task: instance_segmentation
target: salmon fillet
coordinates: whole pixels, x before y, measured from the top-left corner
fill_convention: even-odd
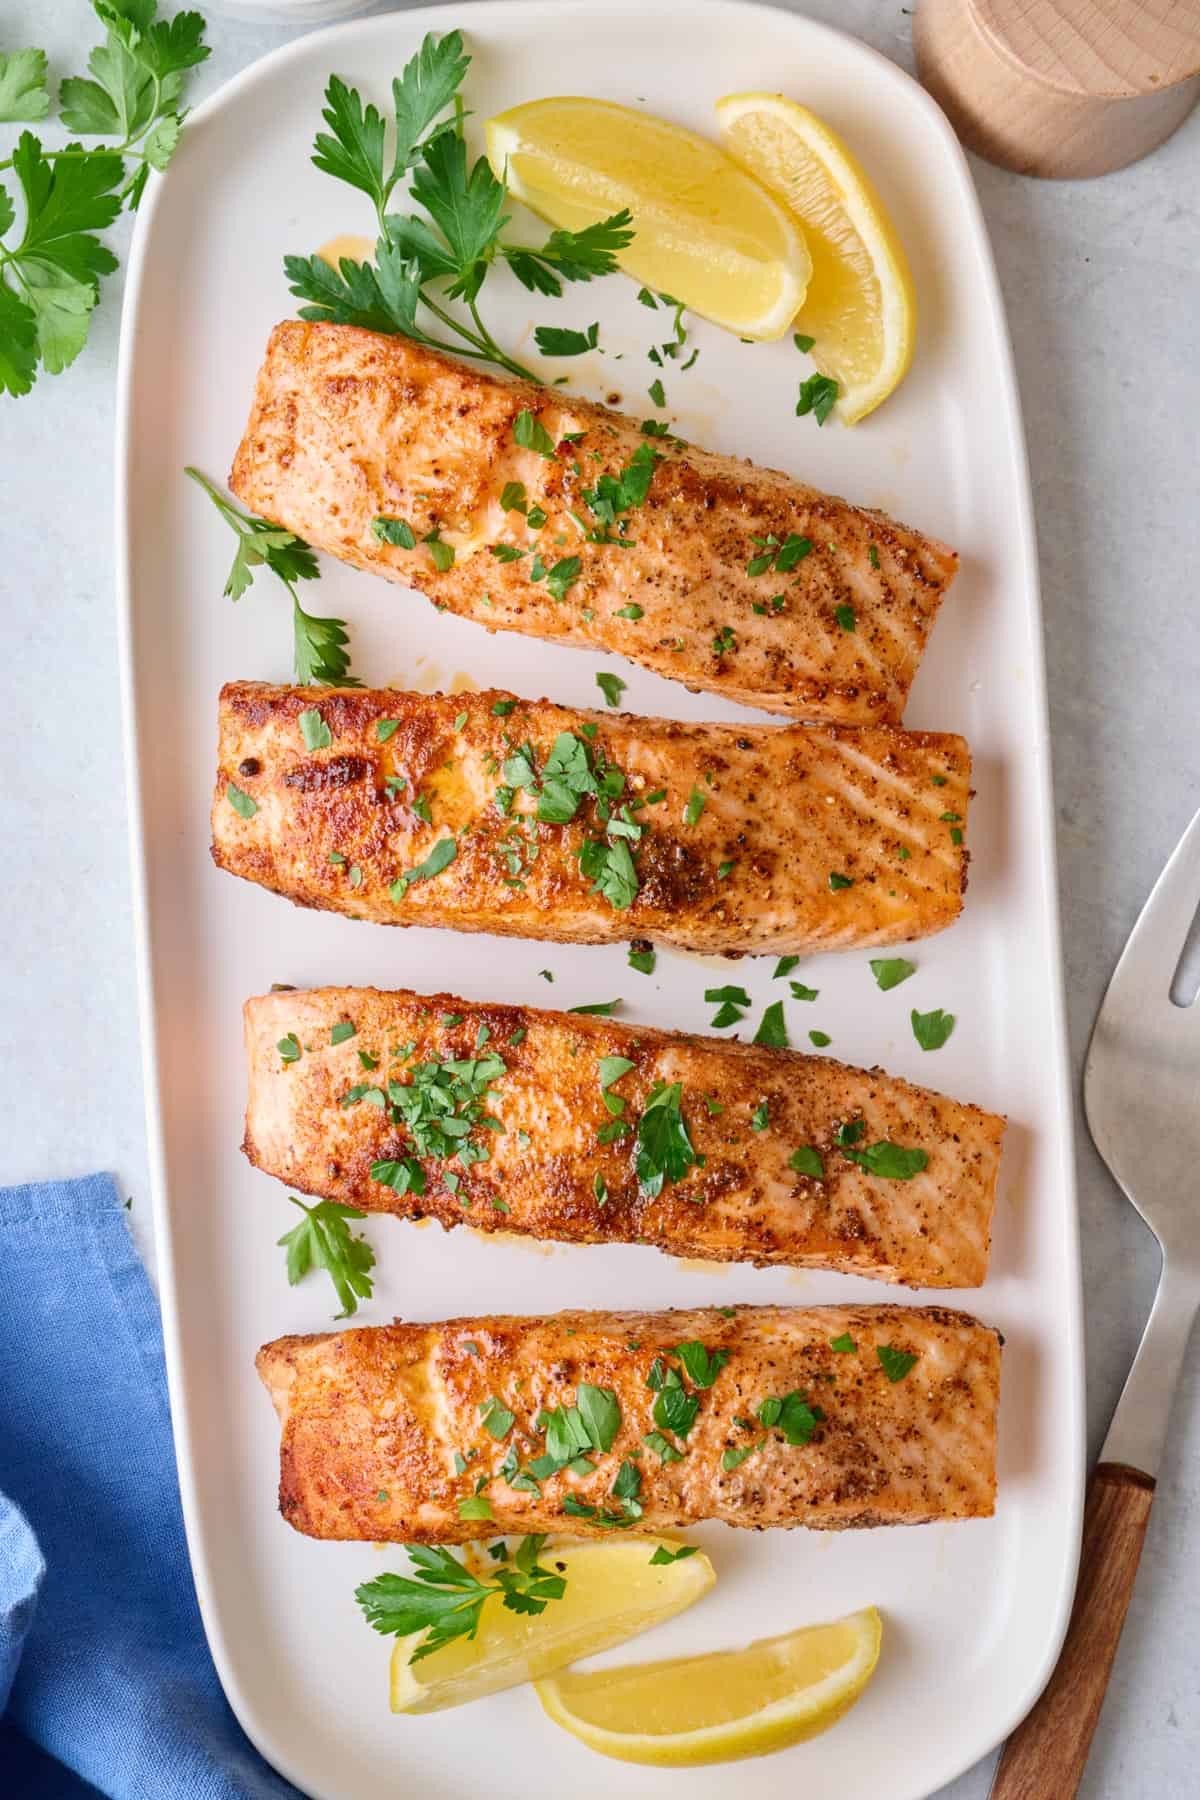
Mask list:
[[[437,926],[571,942],[606,942],[645,937],[705,952],[783,952],[892,943],[936,932],[958,917],[965,880],[970,754],[958,736],[877,729],[719,726],[578,711],[489,692],[447,696],[232,683],[221,693],[218,774],[212,814],[213,854],[219,866],[303,904],[387,924]]]
[[[273,993],[248,1000],[244,1012],[249,1085],[243,1148],[253,1164],[297,1190],[363,1209],[570,1242],[639,1242],[685,1257],[826,1268],[926,1287],[969,1287],[984,1281],[1004,1120],[893,1077],[794,1052],[531,1008],[467,1002],[453,995],[327,988]],[[655,1090],[679,1083],[678,1109],[694,1160],[675,1178],[638,1180],[639,1126]],[[851,1159],[878,1142],[920,1149],[929,1159],[911,1179],[876,1177]],[[472,1131],[449,1141],[440,1132],[441,1107],[449,1094]],[[824,1175],[797,1170],[791,1160],[800,1145],[816,1151]],[[425,1081],[436,1084],[435,1105],[418,1102]]]
[[[781,473],[665,438],[648,438],[635,420],[555,390],[497,378],[401,338],[334,324],[288,321],[273,331],[229,484],[246,506],[342,560],[422,592],[439,606],[487,626],[623,655],[660,674],[772,712],[854,723],[898,722],[942,597],[958,566],[955,552],[880,513],[823,494]],[[404,522],[403,544],[381,541],[372,529],[378,517]],[[513,435],[522,414],[536,422],[543,453]],[[577,557],[569,587],[553,570]],[[648,490],[637,500],[654,455]]]
[[[748,1528],[808,1526],[826,1529],[989,1516],[994,1507],[1000,1336],[965,1314],[939,1308],[834,1306],[811,1309],[748,1307],[651,1313],[567,1311],[548,1318],[493,1316],[285,1337],[260,1349],[256,1364],[282,1422],[280,1511],[297,1530],[317,1538],[454,1543],[493,1533],[566,1531],[587,1536],[619,1522],[655,1532],[713,1519]],[[460,1506],[481,1491],[490,1503],[490,1521],[461,1516]],[[549,1470],[569,1449],[595,1466]]]

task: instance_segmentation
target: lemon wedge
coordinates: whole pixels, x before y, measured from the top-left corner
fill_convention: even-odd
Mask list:
[[[819,371],[839,381],[838,415],[848,425],[864,417],[892,393],[911,366],[915,335],[916,305],[910,269],[899,237],[863,169],[841,140],[811,111],[776,94],[748,93],[728,96],[717,103],[717,115],[724,143],[734,157],[789,208],[803,227],[812,259],[812,278],[795,322],[797,331],[813,338],[812,357]]]
[[[670,295],[697,313],[744,337],[765,340],[783,336],[804,297],[811,265],[803,234],[788,212],[713,142],[654,116],[610,102],[564,96],[529,102],[497,115],[486,124],[487,153],[494,172],[519,199],[556,226],[576,230],[629,208],[635,236],[618,257],[621,268],[654,292]]]
[[[390,1706],[393,1712],[422,1713],[447,1709],[549,1673],[574,1660],[618,1644],[688,1608],[712,1587],[716,1576],[708,1557],[700,1551],[656,1566],[650,1559],[661,1546],[666,1553],[679,1551],[680,1544],[658,1537],[640,1537],[611,1542],[548,1544],[539,1555],[543,1566],[565,1577],[565,1593],[537,1615],[512,1612],[494,1600],[485,1604],[475,1638],[457,1638],[413,1664],[411,1639],[398,1642],[391,1658]]]
[[[741,1759],[787,1747],[829,1729],[860,1696],[877,1664],[882,1628],[878,1611],[868,1608],[834,1622],[759,1641],[741,1650],[582,1673],[569,1672],[537,1682],[537,1693],[548,1716],[594,1750],[620,1760],[662,1766],[685,1766]]]

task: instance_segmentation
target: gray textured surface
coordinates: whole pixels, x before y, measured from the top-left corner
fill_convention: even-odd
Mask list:
[[[1069,1014],[1076,1071],[1104,984],[1143,897],[1200,798],[1200,623],[1193,590],[1200,549],[1196,474],[1200,444],[1200,368],[1195,335],[1200,237],[1196,174],[1200,115],[1150,160],[1095,184],[1037,184],[974,165],[1009,312],[1032,461],[1045,604]],[[0,401],[5,752],[0,824],[10,879],[0,1010],[0,1182],[113,1167],[145,1217],[146,1179],[112,592],[111,449],[120,280],[110,282],[82,361],[20,402]],[[1134,1603],[1083,1791],[1086,1800],[1186,1800],[1200,1789],[1200,1354],[1193,1346]],[[1151,1242],[1100,1166],[1080,1122],[1080,1194],[1087,1304],[1090,1444],[1097,1447],[1149,1308],[1158,1262]],[[6,0],[0,44],[45,46],[56,75],[78,70],[95,35],[83,0]],[[900,6],[865,0],[810,0],[796,8],[851,30],[911,69],[910,19]],[[291,33],[211,18],[215,52],[194,86],[201,96]],[[939,1800],[983,1800],[990,1768],[982,1765],[942,1792]]]

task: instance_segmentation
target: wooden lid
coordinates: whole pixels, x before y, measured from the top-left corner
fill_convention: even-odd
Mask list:
[[[1043,82],[1065,93],[1090,98],[1130,98],[1160,91],[1200,72],[1200,0],[1064,0],[971,0],[979,25],[999,49]]]

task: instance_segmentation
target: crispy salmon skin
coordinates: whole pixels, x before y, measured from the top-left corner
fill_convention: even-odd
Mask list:
[[[441,607],[487,626],[620,654],[665,676],[774,713],[852,723],[898,722],[941,599],[958,566],[954,551],[882,514],[821,493],[779,472],[645,433],[637,420],[548,388],[518,383],[469,367],[406,339],[335,324],[290,321],[273,331],[229,484],[247,507],[345,561],[422,592]]]
[[[525,1007],[470,1003],[452,995],[329,988],[251,998],[244,1007],[248,1086],[244,1148],[252,1163],[297,1190],[367,1210],[577,1243],[642,1242],[683,1257],[827,1268],[925,1287],[970,1287],[984,1281],[1004,1120],[893,1077],[794,1052]],[[639,1178],[641,1124],[651,1095],[679,1084],[675,1100],[691,1159],[677,1179]],[[928,1162],[909,1178],[878,1177],[853,1159],[881,1142],[921,1151]],[[445,1139],[439,1123],[448,1106],[473,1125],[467,1137]],[[417,1102],[427,1083],[435,1090],[428,1104]]]
[[[963,1313],[934,1307],[831,1306],[811,1309],[748,1307],[651,1313],[570,1311],[543,1318],[491,1316],[283,1338],[260,1349],[256,1364],[281,1421],[280,1509],[295,1529],[317,1538],[454,1543],[493,1533],[565,1531],[584,1536],[622,1524],[656,1532],[714,1519],[746,1528],[808,1526],[826,1529],[982,1517],[994,1511],[999,1335]],[[480,1493],[489,1501],[489,1524],[462,1506]]]
[[[217,779],[212,812],[213,853],[218,866],[306,905],[392,925],[418,924],[570,942],[604,942],[648,938],[702,952],[789,952],[898,942],[936,932],[958,917],[965,883],[970,756],[961,737],[891,728],[754,727],[688,723],[579,711],[491,692],[443,695],[237,683],[221,690]]]

